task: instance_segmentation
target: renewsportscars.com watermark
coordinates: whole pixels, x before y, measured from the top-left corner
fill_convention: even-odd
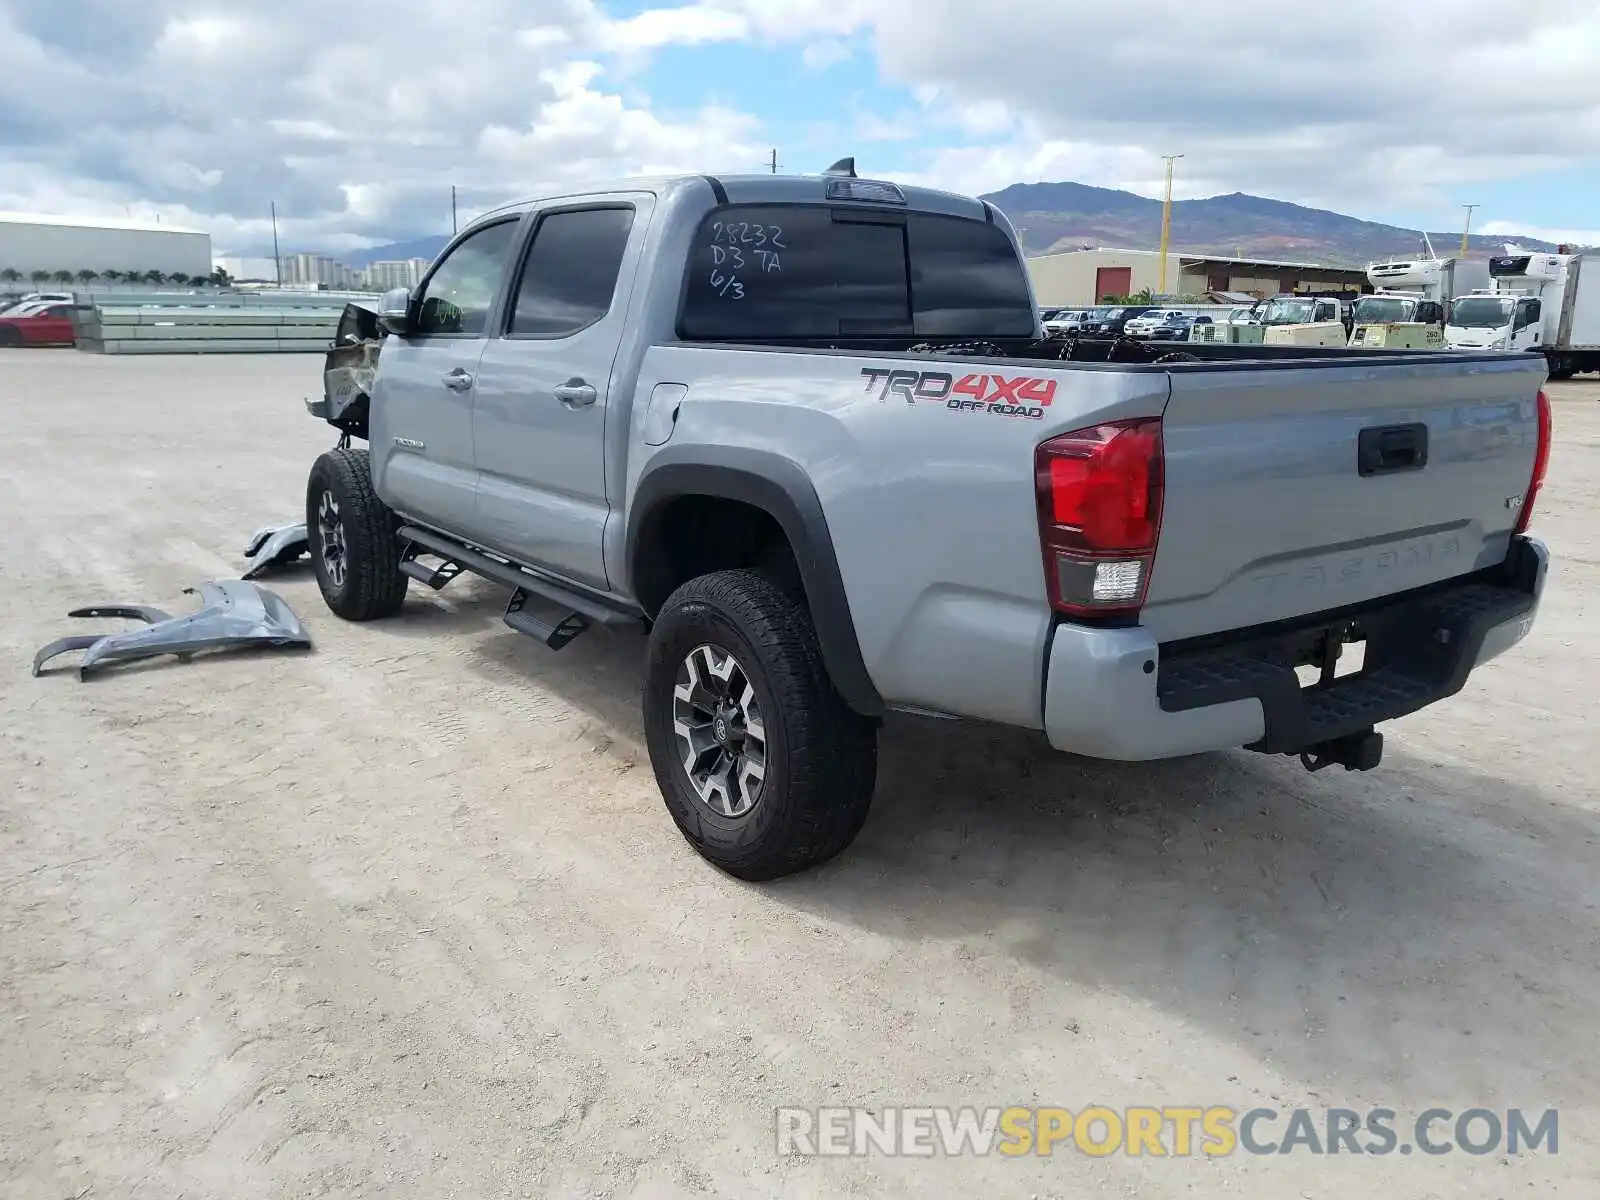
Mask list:
[[[1389,1108],[1323,1110],[1181,1106],[1139,1106],[1120,1109],[1096,1105],[1075,1111],[1059,1107],[991,1107],[777,1108],[776,1137],[778,1155],[948,1157],[1001,1155],[1011,1157],[1069,1152],[1091,1156],[1222,1157],[1242,1152],[1253,1155],[1410,1155],[1558,1153],[1558,1110],[1427,1109],[1408,1119]]]

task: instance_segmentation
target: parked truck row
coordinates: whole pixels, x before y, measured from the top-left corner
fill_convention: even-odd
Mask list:
[[[1155,309],[1124,324],[1127,335],[1145,338],[1164,325],[1177,330],[1177,341],[1335,348],[1426,350],[1452,349],[1504,353],[1535,353],[1544,359],[1549,379],[1564,380],[1580,372],[1600,371],[1600,267],[1586,270],[1584,253],[1529,253],[1508,246],[1506,254],[1484,261],[1430,255],[1370,263],[1365,274],[1375,290],[1354,299],[1331,294],[1296,293],[1267,298],[1218,319]],[[1063,333],[1095,329],[1092,323],[1072,320],[1059,310],[1052,326]]]

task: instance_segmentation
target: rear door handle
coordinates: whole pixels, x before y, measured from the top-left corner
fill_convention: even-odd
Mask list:
[[[463,392],[471,388],[475,377],[463,368],[458,367],[443,375],[444,385],[452,390]]]
[[[555,397],[570,408],[584,407],[594,404],[597,398],[597,392],[594,386],[588,384],[580,378],[574,378],[554,388]]]

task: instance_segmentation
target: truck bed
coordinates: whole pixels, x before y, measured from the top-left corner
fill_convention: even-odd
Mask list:
[[[1161,417],[1166,480],[1158,542],[1137,624],[1164,644],[1311,616],[1470,574],[1504,559],[1518,513],[1507,502],[1527,489],[1535,455],[1542,361],[1532,356],[1202,344],[1184,348],[1179,362],[1170,346],[1078,340],[907,345],[903,339],[812,344],[666,344],[645,355],[641,398],[658,383],[694,380],[663,454],[725,443],[727,413],[798,464],[814,486],[829,527],[867,666],[886,699],[936,709],[948,701],[951,672],[963,678],[963,713],[1037,727],[1045,648],[1058,617],[1049,607],[1041,550],[1034,451],[1049,438],[1111,421]],[[1425,428],[1425,459],[1413,468],[1360,473],[1362,431]],[[994,409],[960,396],[963,383],[995,377],[1046,402]],[[1025,671],[1036,686],[1016,686]]]

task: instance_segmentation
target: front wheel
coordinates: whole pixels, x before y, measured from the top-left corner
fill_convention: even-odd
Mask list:
[[[736,877],[754,881],[773,879],[818,865],[849,846],[865,822],[875,782],[877,751],[874,724],[848,707],[826,674],[811,617],[798,597],[759,571],[721,571],[688,581],[668,598],[652,628],[643,699],[645,731],[652,765],[667,808],[684,837],[706,859]]]
[[[367,449],[340,448],[324,453],[315,460],[308,479],[306,499],[306,522],[308,546],[319,588],[329,609],[346,620],[365,621],[392,616],[400,611],[410,579],[399,570],[401,550],[395,514],[375,495]]]

